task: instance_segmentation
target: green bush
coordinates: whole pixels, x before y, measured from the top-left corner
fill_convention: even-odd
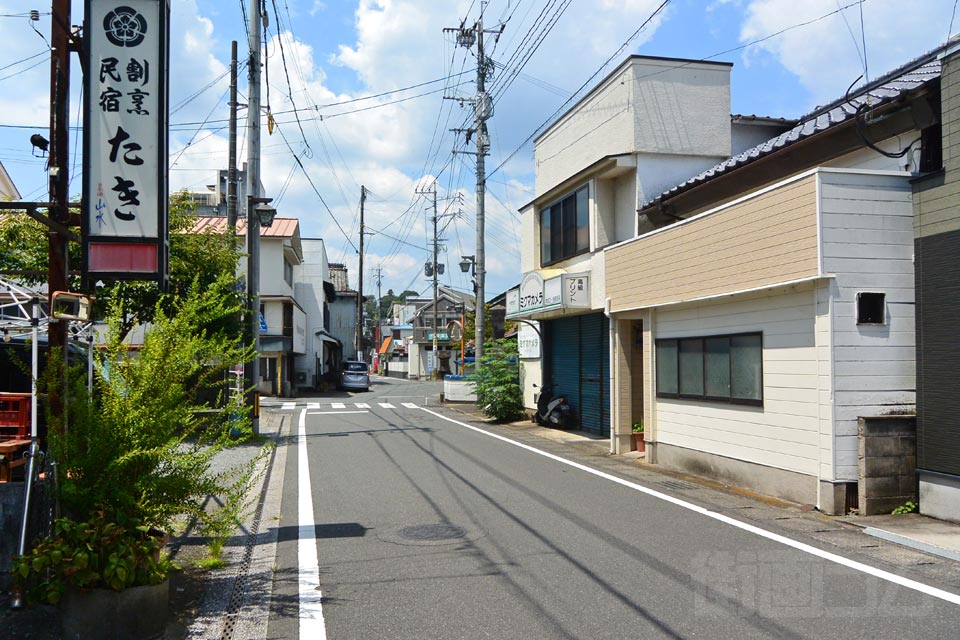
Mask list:
[[[511,421],[521,418],[524,414],[523,397],[519,376],[519,360],[516,340],[501,339],[485,343],[479,371],[472,377],[477,396],[477,401],[484,414],[500,422]]]
[[[211,461],[218,452],[231,444],[230,427],[251,434],[246,409],[233,401],[202,402],[212,389],[222,388],[226,372],[233,363],[249,361],[253,352],[242,345],[239,336],[208,329],[240,310],[216,291],[195,285],[171,316],[158,311],[140,349],[132,352],[117,336],[122,332],[110,331],[113,338],[101,355],[93,396],[87,393],[84,371],[64,371],[54,356],[48,369],[47,385],[67,375],[66,415],[49,414],[49,450],[59,469],[59,499],[65,515],[82,522],[92,513],[104,511],[109,519],[134,521],[168,531],[175,517],[187,515],[203,523],[216,516],[203,509],[208,496],[241,500],[251,469],[235,469],[222,473],[211,471]],[[122,322],[122,313],[115,309],[108,322],[112,330]]]

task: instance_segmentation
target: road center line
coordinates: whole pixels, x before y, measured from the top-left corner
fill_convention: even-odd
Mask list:
[[[298,578],[299,600],[299,638],[306,640],[326,640],[325,624],[322,609],[322,595],[319,582],[319,566],[314,518],[305,426],[307,410],[303,409],[300,414],[298,425],[298,556],[299,574]]]
[[[441,419],[529,451],[536,454],[651,496],[759,536],[820,558],[898,585],[917,591],[956,605],[960,605],[960,595],[956,594],[870,566],[766,530],[694,504],[556,455],[451,418],[424,407],[419,408],[424,411]]]

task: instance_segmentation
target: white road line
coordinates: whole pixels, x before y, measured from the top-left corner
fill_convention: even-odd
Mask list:
[[[814,556],[945,601],[960,606],[960,595],[940,589],[840,556],[713,511],[635,483],[544,451],[456,420],[421,406],[422,410],[441,419],[499,440],[593,475],[613,482],[702,515]]]
[[[295,409],[296,407],[296,403],[294,402],[284,402],[281,406],[281,410],[284,411],[291,411]]]
[[[307,411],[302,409],[298,424],[298,547],[299,583],[299,638],[313,640],[326,640],[326,633],[322,607],[322,596],[319,580],[319,562],[318,558],[310,476],[306,440],[306,431],[305,427]]]
[[[346,405],[343,403],[332,403],[332,405],[331,405],[333,409],[344,409]]]
[[[370,413],[365,410],[339,410],[337,411],[310,411],[308,415],[328,415],[351,414],[359,414]]]
[[[319,409],[320,407],[320,403],[314,403],[308,403],[306,408],[309,409]]]
[[[406,408],[418,408],[418,405],[411,403],[407,402],[403,402],[402,405]]]
[[[388,403],[387,403],[378,403],[381,408],[390,409],[396,408],[392,404]]]
[[[359,409],[369,409],[370,405],[366,403],[355,403],[355,407]]]

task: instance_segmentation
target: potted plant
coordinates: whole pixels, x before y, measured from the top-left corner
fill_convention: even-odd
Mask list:
[[[633,423],[631,437],[631,450],[635,450],[641,452],[645,452],[644,428],[643,421]]]
[[[52,535],[42,540],[28,553],[16,559],[13,569],[15,580],[30,602],[61,605],[64,636],[72,638],[105,637],[151,638],[162,635],[165,627],[168,597],[168,576],[173,564],[159,552],[165,541],[155,530],[132,521],[126,522],[121,515],[99,510],[82,523],[63,517],[56,521]]]

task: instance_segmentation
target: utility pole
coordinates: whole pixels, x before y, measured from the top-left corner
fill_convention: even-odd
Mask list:
[[[485,238],[485,160],[488,136],[486,124],[486,119],[492,115],[492,102],[485,90],[485,82],[487,63],[484,53],[483,39],[484,35],[483,24],[483,14],[486,3],[481,2],[481,15],[476,26],[478,53],[477,82],[477,95],[474,109],[477,132],[476,147],[477,158],[476,163],[477,181],[476,192],[477,202],[476,225],[476,281],[477,289],[475,305],[476,309],[475,338],[475,370],[479,371],[485,335],[485,312],[484,297],[485,275],[485,252],[484,248]]]
[[[227,207],[228,229],[230,240],[236,240],[237,210],[237,177],[236,173],[237,147],[237,78],[238,66],[237,62],[238,44],[234,39],[231,43],[230,91],[229,108],[230,106],[229,126],[227,195]]]
[[[251,418],[253,434],[259,435],[259,385],[260,313],[259,293],[260,283],[260,232],[258,218],[251,203],[260,197],[260,113],[261,94],[260,73],[261,22],[262,18],[260,0],[254,0],[251,4],[251,15],[249,28],[248,103],[247,201],[246,209],[248,262],[247,274],[251,344],[254,350],[254,357],[248,368],[247,382],[252,410]]]
[[[436,378],[439,368],[438,345],[438,234],[438,224],[436,190],[435,182],[432,188],[432,197],[433,214],[432,218],[433,230],[433,319],[432,324],[433,330],[432,351],[433,349],[434,366],[433,377]]]
[[[475,368],[479,369],[483,348],[486,318],[484,301],[485,273],[485,160],[489,147],[489,138],[486,121],[493,116],[493,101],[485,89],[486,78],[492,67],[492,60],[487,59],[484,52],[484,39],[483,14],[488,3],[482,0],[480,17],[472,28],[444,29],[457,32],[457,44],[470,49],[476,41],[477,47],[477,93],[474,99],[458,99],[462,102],[472,103],[474,110],[474,128],[466,130],[468,143],[472,134],[476,133],[476,171],[477,175],[476,190],[477,203],[476,224],[475,287],[476,302],[475,307],[476,318],[475,323]],[[498,28],[490,31],[499,35],[503,29],[502,23]]]
[[[377,297],[376,318],[376,341],[378,345],[382,341],[381,328],[380,330],[381,322],[381,289],[382,277],[381,273],[382,269],[382,265],[378,265],[375,270],[376,274]]]
[[[68,207],[69,171],[69,104],[71,24],[71,0],[53,0],[52,7],[51,38],[52,51],[50,73],[50,136],[49,177],[50,219],[65,226],[69,224],[70,216]],[[68,241],[65,236],[53,230],[48,230],[48,293],[50,304],[48,308],[52,309],[52,296],[55,291],[68,291],[67,275],[68,271]],[[63,358],[67,357],[67,327],[65,322],[51,321],[48,327],[48,343],[51,348],[58,348]],[[58,413],[62,408],[60,394],[56,393],[51,399],[52,410]]]
[[[364,240],[364,215],[366,195],[365,185],[361,185],[360,214],[359,262],[358,271],[358,289],[357,312],[358,316],[357,325],[357,338],[356,347],[358,360],[364,361],[362,350],[363,312],[363,262]]]

